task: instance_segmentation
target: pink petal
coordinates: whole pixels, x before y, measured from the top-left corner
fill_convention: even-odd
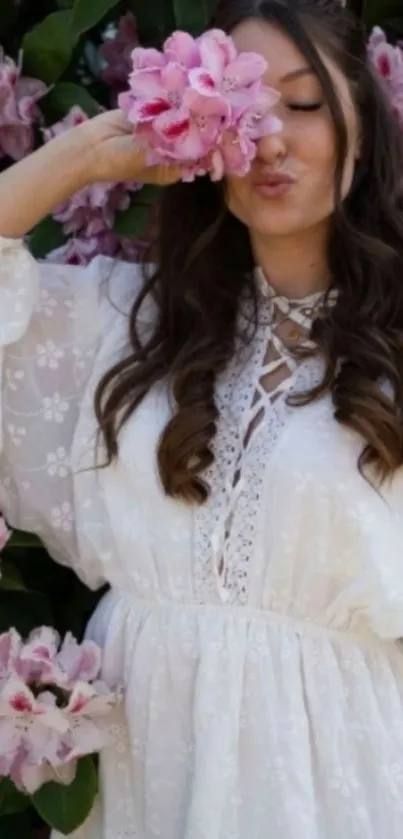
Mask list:
[[[11,765],[20,746],[22,741],[22,735],[21,731],[15,723],[14,719],[0,716],[0,758]],[[0,765],[0,775],[8,773],[1,766]]]
[[[188,110],[184,108],[173,109],[157,117],[154,122],[154,129],[156,133],[160,135],[163,140],[171,144],[175,143],[186,136],[189,130],[190,123],[190,119]]]
[[[221,82],[222,77],[225,67],[231,62],[235,60],[237,53],[233,40],[220,30],[212,29],[201,35],[198,41],[198,45],[200,52],[202,66],[211,74],[217,83]]]
[[[78,680],[83,681],[93,681],[98,675],[101,664],[101,650],[95,643],[89,640],[85,641],[81,644],[78,644],[75,638],[69,632],[64,639],[62,648],[57,658],[58,663],[61,669],[65,674],[67,683],[71,683]]]
[[[36,701],[33,694],[24,681],[17,677],[12,676],[1,686],[0,695],[0,715],[5,716],[19,716],[20,714],[33,713],[36,706]]]
[[[147,102],[150,100],[166,100],[166,91],[164,86],[161,81],[161,69],[145,69],[143,70],[136,70],[129,76],[129,84],[131,93],[134,98],[144,100]]]
[[[238,55],[234,61],[226,67],[223,74],[224,84],[232,88],[236,89],[244,87],[248,87],[254,83],[261,80],[264,75],[267,71],[268,65],[264,58],[258,54],[245,52]]]
[[[56,654],[60,640],[58,633],[53,629],[49,627],[42,627],[33,631],[24,645],[21,650],[18,665],[18,671],[26,680],[46,678],[50,675],[52,662]]]
[[[170,62],[161,72],[161,83],[166,90],[169,96],[169,102],[175,107],[179,107],[181,103],[181,99],[188,84],[188,72],[182,67],[179,64]]]
[[[146,102],[136,103],[131,109],[128,115],[129,119],[134,124],[141,122],[153,120],[160,115],[169,112],[171,108],[169,102],[163,99],[154,99]]]
[[[99,752],[109,741],[110,737],[107,725],[103,726],[101,722],[97,724],[91,719],[83,716],[75,719],[74,725],[65,736],[63,741],[65,748],[65,762],[68,763],[73,759],[88,754]]]
[[[193,37],[189,33],[181,31],[177,31],[166,40],[163,48],[165,56],[168,62],[176,62],[189,69],[195,67],[200,66],[201,61],[200,54],[197,43]]]
[[[201,95],[208,96],[216,96],[220,94],[214,77],[204,68],[195,68],[189,72],[189,81],[192,88]]]
[[[21,124],[0,128],[0,147],[4,153],[16,161],[21,159],[33,149],[33,135],[31,127]]]
[[[18,658],[22,645],[21,637],[14,628],[0,635],[0,679],[3,679],[8,676],[14,671],[15,663]]]
[[[10,773],[11,778],[19,790],[31,795],[35,793],[41,786],[49,780],[49,771],[46,764],[31,764],[22,750],[14,763]]]
[[[166,57],[160,52],[153,48],[136,47],[131,54],[134,70],[153,70],[157,68],[162,68],[166,63]]]

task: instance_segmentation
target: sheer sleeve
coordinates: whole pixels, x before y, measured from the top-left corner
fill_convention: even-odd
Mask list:
[[[128,343],[127,314],[140,285],[139,268],[98,256],[87,268],[35,262],[21,242],[0,239],[0,351],[2,386],[2,427],[0,469],[4,512],[11,526],[38,535],[56,561],[72,566],[88,585],[96,587],[105,581],[99,548],[113,550],[107,519],[94,476],[89,480],[77,465],[78,461],[93,465],[90,454],[96,429],[92,408],[94,389],[101,373],[116,360]]]

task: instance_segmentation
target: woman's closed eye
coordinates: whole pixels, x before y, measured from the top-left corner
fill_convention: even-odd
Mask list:
[[[288,109],[293,111],[312,112],[320,110],[323,106],[323,102],[309,102],[307,103],[288,103],[287,106]]]

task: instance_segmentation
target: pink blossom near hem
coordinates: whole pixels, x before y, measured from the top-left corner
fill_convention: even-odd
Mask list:
[[[0,635],[0,776],[10,777],[21,791],[31,794],[47,781],[54,780],[64,783],[69,782],[74,778],[77,762],[82,756],[100,751],[108,741],[108,715],[121,699],[121,690],[107,685],[100,679],[101,663],[101,649],[90,640],[79,644],[69,632],[62,642],[57,632],[49,627],[40,627],[32,632],[25,643],[14,629]]]

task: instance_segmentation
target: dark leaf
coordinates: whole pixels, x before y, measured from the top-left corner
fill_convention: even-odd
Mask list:
[[[78,106],[90,117],[97,115],[102,110],[102,106],[93,98],[86,88],[71,82],[60,82],[53,87],[49,93],[41,102],[41,106],[50,122],[55,122],[63,118],[74,106]]]
[[[173,4],[176,24],[177,29],[185,30],[194,35],[198,35],[210,25],[218,4],[218,0],[173,0]]]
[[[148,0],[134,0],[133,7],[141,43],[148,45],[153,45],[160,46],[165,39],[175,30],[175,18],[172,0],[153,0],[153,3]],[[191,2],[199,2],[199,0],[191,0]]]
[[[71,27],[71,12],[67,10],[61,10],[48,15],[43,21],[27,33],[23,40],[24,72],[40,79],[49,84],[56,83],[68,66],[72,55],[76,40]]]
[[[160,194],[160,188],[149,185],[145,185],[141,190],[132,204],[128,209],[117,214],[114,227],[116,234],[120,236],[137,236],[142,234],[146,228],[150,213],[150,209]]]
[[[34,628],[41,625],[53,625],[53,619],[52,611],[49,602],[45,596],[37,592],[15,591],[6,591],[0,590],[0,632],[8,631],[13,626],[22,636],[26,636]]]
[[[32,824],[31,812],[28,810],[15,815],[0,817],[0,839],[33,839]]]
[[[11,815],[25,811],[31,806],[30,799],[25,795],[19,792],[11,780],[7,778],[3,778],[0,782],[0,816],[6,816]]]
[[[75,0],[73,7],[72,18],[72,27],[75,34],[78,37],[95,26],[118,4],[119,0]]]
[[[51,217],[47,217],[34,228],[29,238],[29,246],[31,251],[35,258],[42,259],[48,255],[53,250],[63,245],[66,241],[66,237],[63,232],[61,225]],[[13,543],[15,545],[18,538],[22,538],[16,534]]]
[[[68,786],[60,785],[52,782],[44,785],[32,796],[33,804],[46,823],[66,836],[81,825],[91,812],[98,789],[98,776],[92,756],[86,756],[79,761],[75,780]]]

